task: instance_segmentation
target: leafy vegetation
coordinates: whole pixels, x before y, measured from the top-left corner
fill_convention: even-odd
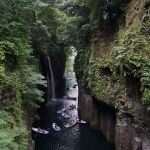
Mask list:
[[[123,0],[125,1],[117,0],[111,1],[103,0],[99,1],[99,0],[94,1],[88,0],[79,0],[77,1],[80,5],[84,6],[84,5],[89,7],[91,11],[89,16],[90,18],[90,22],[91,30],[95,32],[102,30],[108,30],[109,25],[110,26],[113,26],[117,19],[120,15],[125,9],[130,0]],[[110,23],[111,21],[111,25]]]
[[[63,49],[60,42],[56,42],[57,38],[57,29],[60,24],[60,20],[56,18],[56,14],[61,18],[61,14],[57,9],[53,8],[50,4],[38,1],[30,0],[23,0],[15,1],[8,0],[0,2],[0,16],[1,20],[0,31],[0,91],[1,109],[0,113],[1,119],[0,124],[1,140],[0,149],[24,150],[27,149],[28,144],[27,143],[27,127],[23,123],[23,116],[27,108],[40,107],[37,105],[37,101],[42,102],[44,101],[43,96],[44,92],[39,89],[46,86],[46,82],[45,77],[41,74],[40,65],[40,56],[47,55],[52,55],[53,52],[54,57],[58,55],[62,57],[65,56]],[[66,61],[61,59],[57,60],[62,66],[61,61]],[[57,49],[52,51],[52,47]],[[48,15],[43,16],[44,12]],[[45,19],[48,22],[44,22]]]
[[[147,4],[143,5],[142,11],[145,12],[143,18],[139,24],[133,25],[133,28],[126,25],[125,21],[131,22],[133,16],[126,12],[126,8],[130,0],[124,1],[117,0],[113,1],[104,1],[106,0],[98,1],[78,0],[77,3],[81,6],[85,6],[90,8],[89,22],[81,25],[80,29],[84,29],[84,27],[88,27],[93,32],[92,37],[90,34],[89,39],[91,43],[89,48],[88,41],[84,43],[83,40],[78,37],[79,42],[78,43],[79,48],[77,48],[78,52],[75,65],[76,72],[80,74],[80,79],[82,73],[82,85],[84,86],[88,79],[88,86],[91,91],[93,96],[100,100],[106,101],[109,103],[113,103],[113,101],[122,101],[126,99],[126,92],[125,87],[124,83],[127,75],[130,75],[134,77],[139,79],[141,84],[141,90],[139,91],[141,96],[141,102],[149,106],[150,102],[149,100],[150,98],[149,84],[150,80],[149,69],[149,44],[149,37],[148,33],[149,29],[149,14],[145,9]],[[122,21],[119,17],[121,15],[126,17],[121,17],[126,20]],[[116,26],[121,28],[117,34],[118,29],[117,30]],[[115,83],[115,88],[112,83],[114,79]],[[80,32],[81,37],[82,36],[84,32]],[[88,52],[88,59],[85,59]],[[118,103],[115,103],[116,107],[118,106]],[[88,64],[88,70],[86,68]],[[85,34],[87,33],[85,29]],[[86,77],[88,73],[88,78]],[[109,40],[107,37],[108,34]]]
[[[0,35],[0,85],[1,109],[0,114],[1,118],[0,125],[0,130],[1,134],[0,139],[0,149],[24,150],[27,149],[27,130],[23,123],[22,119],[24,110],[27,106],[31,107],[32,105],[36,106],[36,100],[44,101],[42,97],[43,95],[41,90],[40,92],[37,88],[39,85],[46,86],[46,82],[43,76],[39,72],[38,66],[34,64],[37,61],[36,58],[33,58],[30,38],[31,30],[29,22],[27,20],[26,15],[33,10],[32,5],[34,1],[26,0],[28,1],[15,1],[8,0],[0,2],[0,16],[1,20]]]
[[[1,25],[0,32],[1,33],[0,40],[0,89],[1,109],[0,113],[1,117],[0,126],[0,131],[6,138],[9,137],[8,140],[3,140],[1,146],[0,144],[0,149],[9,149],[22,150],[26,149],[27,145],[27,128],[23,124],[23,116],[27,108],[35,108],[39,107],[36,102],[44,102],[43,96],[44,92],[39,90],[46,86],[46,82],[45,78],[42,74],[46,75],[45,71],[41,72],[41,64],[45,63],[42,59],[48,55],[51,60],[54,73],[57,80],[62,77],[65,70],[65,65],[67,57],[71,52],[69,48],[70,46],[75,45],[76,41],[77,30],[78,21],[84,19],[77,16],[73,11],[77,11],[78,7],[71,1],[60,1],[56,3],[52,0],[50,4],[48,0],[37,1],[35,0],[23,0],[15,1],[8,0],[0,2],[1,21]]]
[[[1,116],[0,123],[0,149],[6,150],[10,149],[13,150],[17,150],[26,149],[27,143],[26,139],[27,135],[26,129],[23,127],[23,123],[19,120],[15,120],[11,113],[9,113],[9,112],[5,110],[1,110],[0,113],[0,118]],[[17,112],[20,112],[19,108],[18,109],[19,111]],[[19,117],[17,114],[17,118]],[[19,122],[16,122],[17,121]]]

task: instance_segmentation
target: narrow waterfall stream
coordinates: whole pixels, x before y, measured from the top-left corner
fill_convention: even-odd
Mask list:
[[[47,56],[48,63],[49,69],[48,73],[47,74],[48,86],[47,90],[48,88],[47,94],[47,98],[49,102],[50,100],[50,96],[51,98],[51,99],[55,99],[55,86],[54,77],[51,64],[50,58]]]
[[[61,116],[62,115],[55,112],[59,109],[64,107],[67,108],[72,104],[76,106],[77,108],[78,102],[78,100],[70,100],[62,98],[56,98],[56,100],[54,101],[49,101],[40,115],[41,119],[40,126],[43,129],[48,129],[49,127],[49,134],[46,135],[42,134],[38,134],[34,132],[33,131],[32,137],[34,141],[35,139],[35,150],[115,150],[115,149],[114,145],[107,142],[107,141],[100,131],[93,130],[91,129],[89,124],[77,124],[74,126],[70,128],[66,128],[65,129],[64,124],[76,119],[77,115],[78,117],[78,112],[76,108],[72,110],[70,110],[67,112],[71,117],[70,119],[66,119]],[[66,86],[62,89],[66,91],[66,95],[73,96],[78,96],[78,87],[75,88],[72,86],[76,84],[75,74],[65,74],[66,82]],[[52,124],[53,122],[57,123],[61,128],[61,131],[57,132],[52,128]],[[69,89],[66,88],[69,86]]]

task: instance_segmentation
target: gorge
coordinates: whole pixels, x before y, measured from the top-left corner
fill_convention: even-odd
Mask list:
[[[115,144],[116,150],[150,150],[150,111],[150,47],[149,43],[150,33],[150,0],[97,0],[93,1],[89,0],[49,0],[22,0],[16,1],[6,0],[0,2],[0,16],[1,20],[0,37],[0,114],[0,149],[25,150],[34,150],[34,142],[31,138],[32,121],[40,121],[38,116],[44,109],[46,97],[50,99],[55,97],[52,92],[46,95],[47,85],[51,85],[50,79],[54,78],[55,85],[55,89],[59,90],[64,84],[64,76],[66,65],[69,73],[70,70],[68,61],[74,49],[77,51],[74,64],[74,69],[78,84],[79,91],[78,98],[78,109],[79,113],[90,125],[92,129],[101,131],[108,141]],[[50,74],[50,64],[53,71],[53,78]],[[50,78],[47,77],[48,73]]]

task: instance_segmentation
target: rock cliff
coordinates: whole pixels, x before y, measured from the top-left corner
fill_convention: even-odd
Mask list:
[[[150,0],[131,0],[123,14],[118,19],[111,33],[101,32],[94,34],[91,40],[89,51],[89,57],[86,62],[77,64],[77,61],[82,57],[79,53],[76,58],[75,70],[77,79],[79,84],[79,101],[78,106],[80,114],[90,123],[92,128],[99,130],[105,135],[108,141],[115,144],[116,150],[150,150],[150,130],[149,126],[150,122],[149,101],[150,96],[149,92],[150,88],[149,83],[150,83],[149,66],[150,59],[149,32],[150,28],[149,24],[150,18]]]

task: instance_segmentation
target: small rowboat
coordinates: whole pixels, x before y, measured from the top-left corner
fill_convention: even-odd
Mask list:
[[[79,120],[81,121],[78,121],[78,123],[83,124],[87,123],[87,122],[83,120]]]
[[[68,109],[65,108],[60,109],[63,111],[61,112],[64,112]]]
[[[63,112],[60,110],[58,110],[57,113],[60,114]]]
[[[32,130],[38,133],[44,134],[48,134],[50,132],[43,129],[36,128],[32,127]]]
[[[68,98],[68,94],[67,96],[63,96],[63,99],[67,99]]]
[[[67,99],[70,100],[77,100],[77,97],[72,97],[68,96]]]
[[[53,123],[52,126],[55,131],[60,131],[61,130],[59,126],[55,123]]]
[[[73,109],[77,107],[74,105],[70,105],[69,111],[70,110],[72,110]]]
[[[69,119],[71,117],[65,113],[62,113],[62,117],[67,118],[65,119]]]
[[[76,122],[72,123],[68,123],[64,125],[67,129],[68,128],[72,127],[78,123]]]
[[[58,114],[65,112],[67,109],[65,108],[63,108],[57,111]]]

